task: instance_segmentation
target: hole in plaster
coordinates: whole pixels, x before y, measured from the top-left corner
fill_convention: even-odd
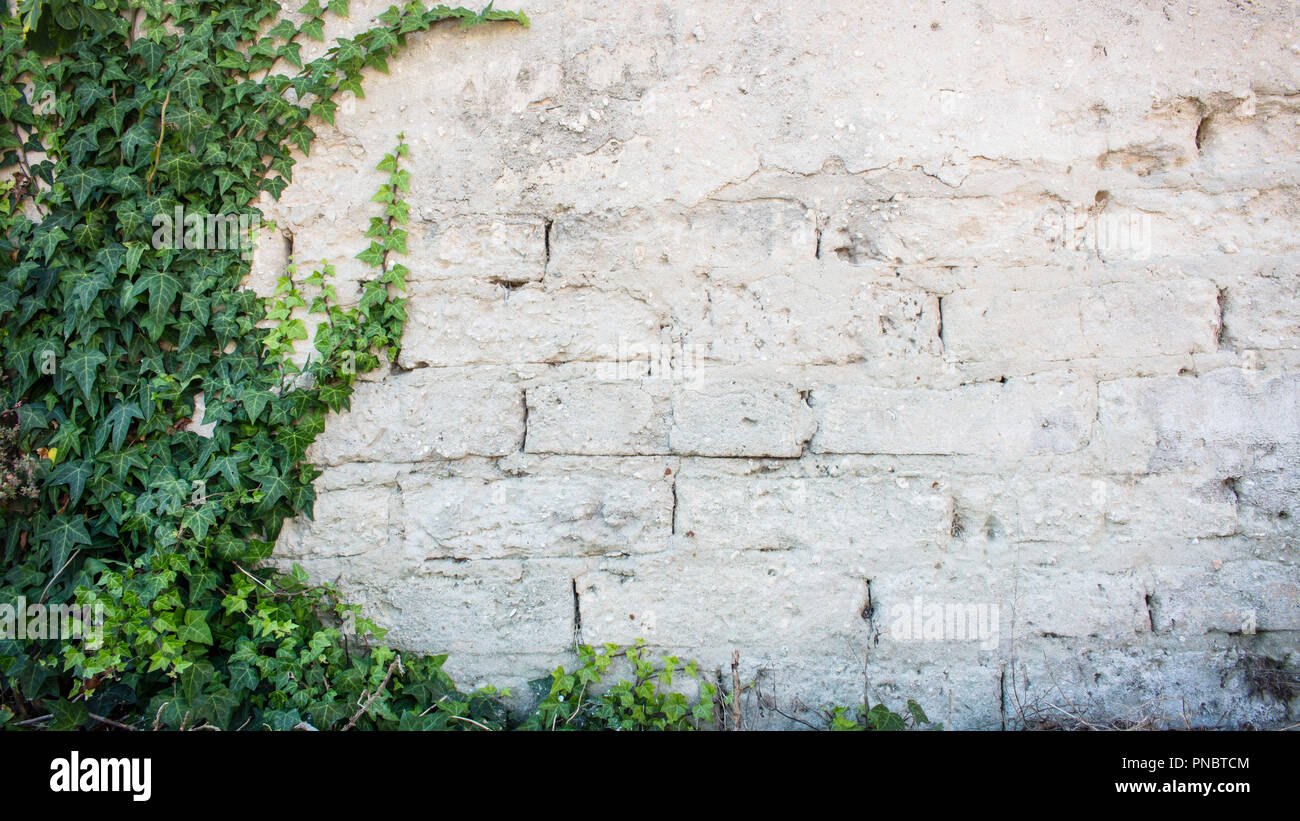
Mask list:
[[[1205,144],[1211,136],[1211,119],[1208,115],[1201,118],[1198,124],[1195,134],[1195,144],[1198,151],[1202,150]]]

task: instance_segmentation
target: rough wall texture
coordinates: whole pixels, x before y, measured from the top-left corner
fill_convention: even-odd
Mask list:
[[[825,704],[915,698],[951,727],[996,728],[1053,705],[1099,718],[1160,714],[1195,724],[1279,722],[1283,706],[1246,698],[1242,680],[1221,673],[1242,651],[1285,657],[1300,639],[1297,503],[1300,477],[1300,16],[1293,2],[880,3],[828,0],[799,4],[528,1],[533,26],[424,34],[323,135],[271,215],[292,239],[260,251],[254,277],[264,287],[290,250],[302,265],[327,257],[338,266],[341,293],[354,292],[378,160],[403,129],[412,145],[411,315],[399,360],[359,388],[351,412],[331,420],[313,455],[324,468],[315,519],[288,525],[278,551],[364,603],[402,646],[452,654],[447,666],[464,684],[515,684],[568,661],[574,640],[649,643],[720,669],[739,649],[754,725],[787,726]]]

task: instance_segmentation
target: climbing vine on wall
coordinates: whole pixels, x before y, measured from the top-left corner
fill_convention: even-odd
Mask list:
[[[493,728],[505,724],[504,710],[491,694],[461,695],[441,670],[442,657],[404,658],[374,641],[382,632],[302,573],[261,569],[286,518],[311,511],[316,470],[304,457],[329,411],[347,409],[353,379],[400,345],[405,270],[391,255],[405,251],[404,143],[378,166],[390,176],[378,193],[363,260],[373,268],[356,301],[338,299],[325,267],[307,277],[311,304],[288,277],[269,302],[240,287],[250,268],[240,229],[259,215],[255,203],[263,191],[277,197],[292,178],[295,152],[309,152],[318,120],[331,124],[340,93],[362,94],[363,71],[383,70],[412,34],[445,20],[468,26],[494,21],[528,22],[522,14],[409,3],[389,8],[368,32],[334,41],[317,59],[303,60],[303,44],[324,39],[326,15],[348,15],[348,0],[310,1],[288,14],[274,1],[21,0],[0,20],[0,168],[0,345],[3,349],[0,410],[6,491],[0,503],[0,604],[26,616],[74,603],[103,613],[102,641],[69,641],[44,630],[0,638],[0,725],[64,728],[87,726],[261,728]],[[325,318],[305,365],[293,365],[292,345],[307,335],[295,307],[308,307]],[[213,234],[229,225],[242,241]]]

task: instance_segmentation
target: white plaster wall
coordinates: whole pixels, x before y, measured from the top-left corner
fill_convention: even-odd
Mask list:
[[[646,641],[719,670],[740,650],[753,726],[792,726],[825,704],[917,698],[935,718],[961,728],[1014,727],[1020,714],[1070,705],[1096,718],[1161,714],[1198,724],[1281,721],[1282,707],[1248,700],[1238,679],[1220,677],[1237,652],[1294,653],[1300,632],[1296,507],[1300,483],[1300,13],[1291,2],[667,2],[527,0],[532,25],[425,33],[337,117],[268,215],[287,231],[301,268],[325,257],[338,267],[341,294],[355,293],[379,159],[404,130],[411,145],[410,319],[398,362],[360,387],[350,413],[331,419],[312,456],[325,468],[314,520],[290,523],[277,550],[366,606],[401,646],[451,654],[447,668],[464,684],[514,684],[568,662],[573,641]],[[912,609],[951,605],[996,615],[996,636],[909,635]],[[353,3],[356,28],[387,3]],[[284,260],[264,253],[256,275],[274,277]]]

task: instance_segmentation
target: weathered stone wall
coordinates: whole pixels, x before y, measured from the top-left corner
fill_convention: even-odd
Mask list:
[[[324,468],[314,520],[288,525],[278,551],[366,606],[400,646],[452,654],[447,667],[462,683],[515,685],[569,660],[573,641],[647,642],[720,670],[740,650],[752,723],[781,727],[825,704],[915,698],[950,727],[1001,727],[1053,704],[1100,718],[1159,714],[1196,724],[1277,722],[1281,706],[1247,699],[1240,678],[1220,675],[1240,651],[1286,656],[1300,637],[1297,501],[1300,475],[1300,11],[1287,2],[705,3],[527,1],[534,25],[424,34],[328,126],[270,216],[287,232],[283,247],[263,247],[255,273],[265,284],[291,252],[302,266],[326,257],[338,267],[340,294],[355,294],[377,160],[404,130],[412,146],[410,319],[398,361],[360,386],[350,413],[332,419],[313,455]],[[932,618],[959,605],[968,627]],[[352,3],[359,18],[387,3]]]

